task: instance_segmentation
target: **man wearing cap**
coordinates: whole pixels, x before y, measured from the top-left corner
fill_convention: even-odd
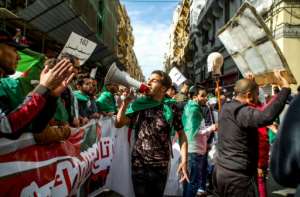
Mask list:
[[[39,132],[43,130],[50,119],[53,115],[56,108],[56,97],[64,90],[61,87],[66,85],[74,75],[69,67],[73,66],[66,60],[61,61],[52,69],[45,68],[40,75],[40,83],[32,92],[28,94],[21,105],[15,107],[11,102],[11,100],[8,95],[11,87],[20,88],[17,81],[7,76],[15,73],[19,57],[17,50],[25,49],[23,48],[25,47],[16,43],[8,32],[0,30],[0,105],[0,136],[11,138],[18,138],[28,127],[31,123],[35,131]]]

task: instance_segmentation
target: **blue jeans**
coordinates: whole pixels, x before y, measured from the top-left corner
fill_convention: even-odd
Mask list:
[[[188,162],[189,178],[190,182],[185,182],[183,185],[183,197],[195,197],[199,188],[203,190],[206,190],[206,186],[207,166],[207,154],[203,155],[202,155],[195,153],[188,153]]]

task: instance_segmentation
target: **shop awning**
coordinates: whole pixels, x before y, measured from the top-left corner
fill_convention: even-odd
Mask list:
[[[113,56],[111,51],[100,41],[96,38],[96,33],[87,23],[80,14],[75,11],[72,7],[69,1],[65,0],[36,0],[34,3],[19,12],[17,15],[24,19],[25,22],[31,25],[41,31],[45,33],[52,39],[63,45],[65,44],[71,32],[74,32],[93,41],[97,43],[97,47],[94,53],[91,58],[91,60],[96,61],[100,61],[104,58],[108,56]],[[92,9],[88,12],[96,17],[96,11]]]
[[[68,1],[62,0],[50,0],[52,1],[44,0],[38,0],[26,8],[17,13],[22,18],[28,23],[29,23],[41,31],[48,34],[48,36],[62,44],[66,42],[71,32],[74,32],[96,42],[94,33],[85,23],[80,17],[69,5]]]

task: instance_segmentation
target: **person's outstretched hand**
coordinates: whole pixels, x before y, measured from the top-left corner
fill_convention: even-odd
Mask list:
[[[59,85],[55,88],[51,90],[51,95],[55,97],[57,97],[61,95],[67,88],[70,83],[74,77],[75,75],[75,73],[71,73],[71,75],[70,73],[68,77],[67,75],[68,78],[62,82],[61,83],[60,85]]]
[[[68,71],[72,65],[69,60],[66,60],[64,59],[60,61],[51,69],[47,66],[42,70],[40,77],[40,85],[42,85],[45,87],[46,87],[51,90],[55,89],[57,87],[62,84],[63,81],[68,80],[68,77],[69,79],[71,73],[69,72]]]

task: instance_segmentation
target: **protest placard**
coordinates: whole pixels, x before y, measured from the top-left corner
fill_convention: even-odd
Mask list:
[[[283,70],[283,75],[289,82],[294,84],[297,83],[293,75],[288,66],[287,62],[280,49],[274,40],[271,32],[266,25],[261,17],[253,6],[246,2],[245,2],[238,11],[236,15],[223,27],[219,30],[218,35],[219,38],[233,59],[235,63],[244,77],[247,72],[251,72],[254,74],[256,82],[260,85],[277,83],[276,78],[274,75],[274,70]]]
[[[60,54],[67,53],[73,55],[79,59],[80,63],[80,65],[84,64],[86,61],[91,55],[95,49],[97,45],[97,44],[77,34],[73,32],[70,35],[68,40]]]
[[[187,80],[183,74],[175,67],[173,67],[170,72],[169,75],[172,80],[172,82],[176,84],[178,86],[180,86],[183,82]]]

